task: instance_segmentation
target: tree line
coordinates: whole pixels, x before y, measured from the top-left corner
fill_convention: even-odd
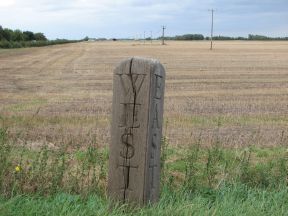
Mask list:
[[[25,41],[47,41],[47,40],[46,36],[42,33],[34,33],[30,31],[23,31],[16,29],[18,30],[12,30],[8,28],[2,28],[2,26],[0,26],[0,41],[12,41],[16,42]]]
[[[0,24],[0,48],[12,48],[31,47],[46,46],[48,45],[61,44],[65,43],[78,42],[78,40],[68,40],[64,39],[48,40],[44,34],[44,33],[39,32],[35,33],[31,31],[22,31],[18,29],[14,30],[7,28],[3,28]]]
[[[221,36],[213,36],[213,40],[288,40],[288,37],[270,37],[262,35],[257,35],[249,34],[248,37],[239,37]],[[183,35],[179,35],[168,37],[169,36],[163,38],[166,40],[210,40],[210,37],[205,37],[201,34],[185,34]],[[162,37],[160,37],[156,39],[162,39]]]

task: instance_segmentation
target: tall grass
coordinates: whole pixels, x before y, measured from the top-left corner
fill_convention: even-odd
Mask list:
[[[107,159],[108,155],[106,150],[97,148],[97,143],[91,141],[87,149],[78,148],[74,150],[68,150],[69,143],[63,143],[61,148],[50,149],[46,144],[40,150],[27,149],[25,145],[12,148],[12,143],[8,143],[8,133],[6,129],[0,128],[0,192],[3,196],[9,198],[21,194],[29,194],[48,195],[63,192],[85,195],[91,193],[103,194],[106,180]]]
[[[278,147],[264,149],[251,146],[240,149],[223,148],[216,136],[213,147],[201,147],[201,134],[188,148],[170,147],[168,138],[164,136],[162,144],[162,161],[161,198],[159,203],[154,206],[148,206],[142,209],[131,209],[127,206],[121,205],[109,210],[109,201],[106,197],[108,152],[106,148],[100,148],[94,135],[87,148],[83,149],[79,146],[72,149],[70,143],[63,142],[60,148],[45,145],[40,149],[29,149],[26,145],[12,147],[14,141],[10,139],[8,129],[1,127],[0,132],[0,215],[18,215],[24,213],[28,215],[38,214],[51,215],[109,215],[134,215],[166,215],[172,212],[176,215],[243,215],[247,214],[276,215],[284,215],[288,210],[287,196],[288,170],[288,154],[285,143]]]

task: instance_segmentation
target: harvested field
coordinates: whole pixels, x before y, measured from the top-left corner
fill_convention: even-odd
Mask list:
[[[38,48],[30,48],[10,50],[0,50],[0,115],[2,119],[1,123],[8,127],[11,137],[19,143],[25,143],[33,147],[38,147],[45,143],[51,146],[57,146],[64,142],[70,142],[74,145],[84,145],[96,138],[98,145],[105,145],[109,143],[109,135],[112,95],[112,75],[114,67],[123,59],[133,56],[142,56],[159,59],[166,69],[167,76],[165,98],[165,122],[164,134],[168,137],[170,145],[182,146],[190,144],[196,140],[201,138],[201,144],[207,146],[217,143],[233,147],[252,145],[265,146],[288,145],[288,42],[273,42],[223,41],[215,43],[215,50],[209,51],[209,42],[180,42],[168,41],[168,46],[161,46],[155,43],[146,45],[134,42],[87,42]]]

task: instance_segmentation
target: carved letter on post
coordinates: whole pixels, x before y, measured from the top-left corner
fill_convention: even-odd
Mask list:
[[[165,71],[162,65],[156,60],[139,58],[131,58],[120,63],[120,65],[115,69],[113,81],[113,97],[112,120],[108,183],[108,194],[112,200],[134,203],[142,205],[150,202],[155,203],[159,197],[160,171],[160,145],[162,134],[163,110],[165,75]]]

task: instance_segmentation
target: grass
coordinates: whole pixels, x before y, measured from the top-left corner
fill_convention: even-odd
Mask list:
[[[40,149],[27,148],[25,145],[12,148],[13,142],[9,137],[8,129],[0,128],[0,193],[0,215],[114,215],[260,215],[285,215],[288,210],[288,181],[288,152],[286,146],[270,148],[249,147],[237,149],[223,148],[217,139],[212,147],[201,148],[201,137],[188,147],[177,148],[170,145],[168,139],[163,139],[161,190],[161,197],[159,203],[141,208],[132,208],[124,204],[113,204],[113,209],[106,194],[107,186],[107,173],[108,149],[97,146],[97,139],[92,140],[87,148],[78,147],[70,150],[66,142],[60,150],[44,146]]]
[[[5,109],[7,110],[14,111],[15,113],[31,109],[31,108],[35,108],[36,106],[36,110],[39,106],[46,104],[47,102],[47,100],[45,99],[34,99],[30,101],[25,103],[19,103],[12,105],[10,105],[4,108],[5,111]]]
[[[198,127],[217,126],[219,121],[220,121],[222,126],[232,126],[239,125],[243,126],[252,125],[259,125],[263,126],[265,125],[269,125],[273,123],[279,125],[286,125],[288,122],[288,117],[286,116],[261,115],[255,116],[233,116],[220,115],[216,116],[181,116],[173,118],[170,118],[171,123],[175,124],[176,125],[184,125]]]
[[[16,196],[9,200],[3,199],[0,200],[0,214],[8,216],[17,215],[76,215],[92,215],[160,215],[222,215],[220,216],[229,215],[267,215],[272,216],[287,215],[288,209],[288,193],[287,189],[277,190],[270,190],[250,188],[245,185],[238,185],[223,185],[219,188],[215,190],[202,189],[193,194],[188,193],[184,191],[172,192],[168,190],[163,190],[159,203],[153,206],[148,206],[141,209],[130,209],[124,205],[117,205],[111,209],[109,201],[104,197],[93,195],[84,198],[78,195],[72,195],[63,193],[59,193],[49,197],[25,196]]]

